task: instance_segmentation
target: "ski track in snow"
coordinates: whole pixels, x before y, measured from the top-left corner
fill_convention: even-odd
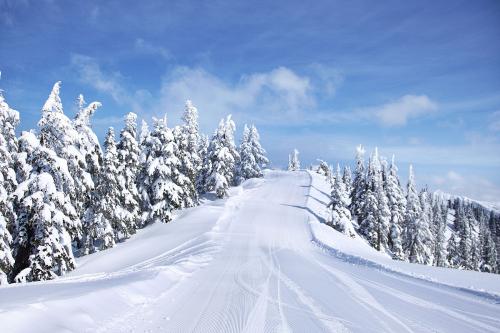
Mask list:
[[[181,212],[174,222],[165,225],[157,224],[140,231],[128,241],[109,250],[78,259],[79,268],[65,277],[52,281],[0,288],[0,321],[5,332],[32,332],[35,321],[37,332],[333,332],[500,332],[500,307],[497,292],[491,281],[500,283],[500,278],[484,274],[420,267],[413,272],[414,265],[393,262],[390,268],[373,249],[358,249],[360,240],[352,240],[319,223],[322,207],[320,203],[327,201],[328,188],[317,177],[306,172],[267,171],[265,179],[250,180],[232,190],[229,199],[206,202],[200,206]],[[468,288],[469,283],[486,290]],[[353,244],[358,252],[350,253]],[[439,273],[439,281],[431,277]]]

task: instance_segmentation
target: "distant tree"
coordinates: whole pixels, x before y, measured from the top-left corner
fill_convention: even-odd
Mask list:
[[[352,223],[350,212],[348,208],[350,201],[349,196],[344,183],[342,180],[340,170],[340,166],[337,165],[336,175],[331,194],[331,200],[327,207],[329,214],[328,213],[327,223],[337,230],[351,237],[355,237],[356,233]]]
[[[497,256],[496,247],[491,234],[490,230],[485,226],[481,228],[481,262],[480,267],[481,271],[493,273],[497,272]]]
[[[363,147],[359,145],[356,150],[356,168],[354,172],[353,185],[352,183],[351,199],[350,210],[354,220],[359,223],[364,220],[363,212],[366,201],[365,197],[367,189],[366,178],[366,174],[364,162],[364,157],[365,151]]]
[[[246,179],[263,177],[262,167],[263,168],[270,162],[265,155],[266,153],[260,143],[260,136],[255,126],[248,127],[245,123],[242,140],[239,150],[240,160],[238,167],[238,174],[241,179],[242,180]]]
[[[346,190],[349,196],[350,197],[352,190],[352,174],[351,170],[349,166],[345,166],[343,170],[343,172],[342,179],[346,187]]]
[[[435,236],[434,251],[434,264],[439,267],[445,267],[447,259],[446,246],[446,238],[445,234],[446,226],[446,222],[445,215],[443,211],[443,205],[439,202],[435,202],[433,206],[433,216],[432,218],[434,226],[434,231],[433,232]]]
[[[319,164],[317,168],[316,169],[316,173],[317,173],[323,176],[329,181],[332,179],[332,171],[330,167],[326,161],[318,159]]]
[[[300,164],[299,155],[299,151],[296,149],[295,148],[289,156],[289,160],[288,169],[290,171],[295,171],[300,170]]]
[[[373,154],[370,159],[366,177],[366,187],[365,202],[363,206],[362,215],[364,217],[359,226],[359,232],[367,239],[371,246],[380,251],[385,251],[388,247],[389,226],[390,220],[390,214],[387,199],[383,185],[382,172],[377,148]]]
[[[453,231],[448,241],[446,250],[447,254],[447,260],[448,266],[449,266],[453,268],[458,268],[460,264],[460,254],[459,247],[455,234],[455,232]]]
[[[394,161],[394,157],[393,155],[391,162],[384,180],[384,186],[387,196],[390,214],[389,238],[388,241],[389,247],[394,258],[400,260],[404,260],[405,256],[402,245],[403,241],[402,233],[406,208],[406,200],[403,191],[401,187],[399,178],[397,173],[398,169]]]
[[[229,186],[235,183],[234,177],[235,167],[239,160],[239,155],[235,148],[234,141],[234,135],[235,125],[230,116],[228,116],[226,120],[227,121],[221,120],[218,128],[213,136],[207,151],[207,157],[205,160],[207,172],[204,189],[206,191],[215,191],[217,196],[220,198],[226,197]]]

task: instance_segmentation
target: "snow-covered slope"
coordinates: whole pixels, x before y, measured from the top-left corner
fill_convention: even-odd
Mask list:
[[[265,179],[251,180],[232,190],[229,200],[208,201],[201,206],[184,211],[172,223],[154,225],[141,231],[130,240],[110,250],[80,258],[79,268],[66,277],[54,281],[0,287],[0,315],[1,331],[10,332],[125,332],[318,332],[322,331],[397,332],[451,331],[456,332],[498,332],[500,328],[500,279],[498,275],[442,269],[394,262],[373,250],[360,239],[351,240],[319,222],[327,199],[328,188],[322,179],[306,172],[273,172],[266,172]]]

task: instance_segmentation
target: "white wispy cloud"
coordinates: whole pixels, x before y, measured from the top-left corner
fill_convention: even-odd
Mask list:
[[[93,58],[88,56],[77,54],[71,56],[71,67],[77,71],[79,81],[99,91],[110,95],[117,104],[122,105],[127,105],[129,109],[137,113],[143,113],[145,108],[145,104],[149,104],[152,98],[152,94],[148,90],[142,89],[131,92],[124,84],[122,75],[118,72],[111,72],[102,70],[101,65]]]
[[[359,115],[370,118],[374,118],[381,124],[385,126],[401,126],[406,125],[409,120],[431,114],[437,110],[437,104],[425,95],[405,95],[396,100],[386,103],[382,105],[365,108],[355,111]]]
[[[301,111],[314,106],[316,102],[312,92],[312,87],[309,78],[298,74],[290,69],[283,67],[276,68],[268,72],[245,74],[235,83],[229,83],[221,78],[201,68],[177,67],[164,77],[161,90],[161,111],[177,117],[181,111],[185,100],[190,98],[199,108],[203,119],[209,119],[213,123],[228,113],[249,120],[258,120],[263,121],[297,115]]]
[[[152,43],[141,38],[137,38],[134,42],[134,49],[139,53],[152,55],[159,56],[164,59],[167,60],[171,58],[171,55],[170,51],[165,48],[161,46],[155,45]]]

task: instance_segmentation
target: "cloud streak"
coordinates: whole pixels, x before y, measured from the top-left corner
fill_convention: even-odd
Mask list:
[[[172,56],[170,52],[170,51],[163,47],[155,45],[141,38],[137,38],[134,43],[134,48],[138,53],[150,55],[157,56],[165,60],[169,60]]]
[[[357,113],[363,116],[376,119],[382,126],[394,127],[403,126],[407,124],[410,119],[414,119],[431,114],[437,110],[437,104],[425,95],[405,95],[394,101],[382,105],[358,110]]]
[[[252,120],[268,121],[272,119],[296,115],[305,109],[314,107],[316,103],[309,78],[298,74],[285,67],[278,67],[268,72],[254,73],[242,76],[236,83],[229,83],[201,68],[182,67],[176,68],[164,77],[161,90],[161,110],[166,111],[171,115],[178,116],[185,100],[190,98],[198,106],[205,119],[210,119],[212,123],[227,114],[232,114],[245,120]]]

